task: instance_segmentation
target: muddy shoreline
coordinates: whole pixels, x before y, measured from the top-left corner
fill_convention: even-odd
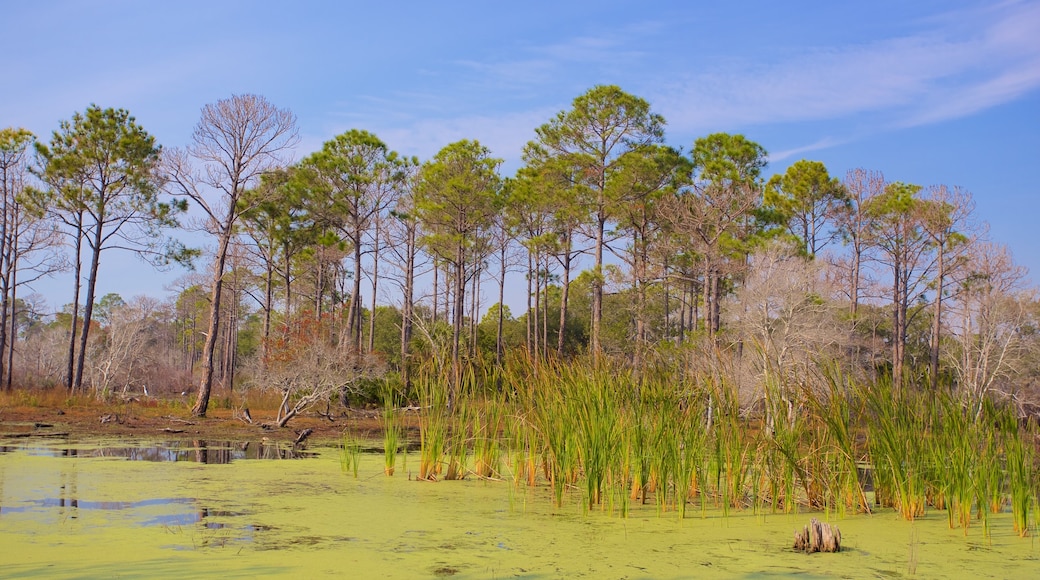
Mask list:
[[[250,413],[253,422],[249,423],[240,411],[229,409],[213,409],[203,418],[192,417],[189,413],[155,407],[121,405],[108,407],[62,407],[0,408],[0,438],[47,437],[113,437],[247,441],[264,437],[271,441],[293,443],[304,429],[312,430],[307,442],[312,444],[333,445],[341,443],[344,435],[349,434],[365,439],[381,437],[382,429],[378,410],[358,409],[340,409],[327,414],[311,414],[295,417],[284,429],[273,426],[275,412],[254,411]]]

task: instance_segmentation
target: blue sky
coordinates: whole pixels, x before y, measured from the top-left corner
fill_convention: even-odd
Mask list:
[[[0,126],[24,126],[46,139],[62,120],[91,104],[127,108],[165,147],[186,145],[202,105],[238,93],[258,93],[297,114],[302,136],[295,157],[301,158],[338,133],[357,127],[377,133],[393,150],[428,158],[445,144],[463,138],[478,139],[506,161],[502,172],[510,174],[519,166],[519,153],[536,128],[594,84],[615,84],[648,100],[667,120],[667,142],[689,150],[695,138],[717,131],[741,133],[763,145],[771,155],[770,173],[803,158],[822,160],[836,177],[855,167],[880,170],[891,180],[961,186],[975,194],[978,218],[991,223],[991,238],[1009,245],[1020,263],[1040,273],[1040,246],[1033,239],[1040,202],[1040,2],[935,1],[813,2],[565,2],[327,2],[197,1],[159,2],[78,0],[62,2],[8,2],[0,26],[0,51],[7,56],[0,88]],[[160,296],[181,271],[151,274],[142,263],[110,253],[103,261],[101,291]],[[36,285],[54,308],[66,301],[67,277]]]

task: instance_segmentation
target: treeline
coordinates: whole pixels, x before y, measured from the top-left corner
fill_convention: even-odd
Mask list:
[[[665,367],[683,375],[723,375],[740,390],[741,405],[755,405],[770,386],[813,387],[824,366],[839,365],[847,375],[952,390],[979,404],[988,393],[1027,400],[1035,386],[1039,350],[1037,297],[1005,247],[990,241],[968,192],[954,186],[891,182],[879,171],[855,169],[838,178],[819,162],[803,160],[766,180],[767,152],[743,135],[717,133],[697,139],[688,153],[665,144],[665,121],[648,103],[613,86],[596,86],[536,130],[515,176],[505,178],[493,153],[475,140],[452,142],[427,161],[401,156],[366,130],[347,130],[295,164],[286,161],[297,140],[295,116],[256,95],[239,95],[204,107],[189,146],[165,150],[125,111],[92,107],[62,123],[46,144],[22,129],[0,132],[0,169],[3,181],[0,233],[0,347],[4,385],[56,385],[105,393],[145,389],[197,393],[194,414],[205,415],[213,385],[279,389],[284,398],[280,421],[338,392],[350,396],[375,393],[387,376],[407,390],[417,365],[427,362],[448,370],[449,397],[466,378],[503,364],[504,359],[623,361],[636,379]],[[163,301],[95,296],[101,254],[110,250],[132,251],[159,266],[180,260],[210,266],[184,278],[174,297]],[[72,303],[58,316],[46,318],[17,290],[61,269],[72,269]],[[183,230],[202,232],[211,241],[205,254],[175,241]],[[517,317],[502,305],[519,285],[528,302]]]

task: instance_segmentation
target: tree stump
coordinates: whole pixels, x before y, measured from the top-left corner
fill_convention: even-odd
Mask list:
[[[823,552],[840,552],[841,536],[838,528],[829,524],[820,522],[816,518],[812,518],[809,525],[795,533],[794,549],[808,553]]]

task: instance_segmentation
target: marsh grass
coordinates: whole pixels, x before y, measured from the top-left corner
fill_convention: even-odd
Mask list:
[[[617,462],[620,456],[623,421],[619,420],[622,416],[619,400],[619,386],[632,383],[629,377],[617,375],[618,370],[597,369],[593,376],[571,375],[565,378],[573,386],[571,402],[573,406],[572,415],[578,435],[578,452],[584,471],[586,497],[590,508],[601,503],[605,484],[612,466]]]
[[[507,405],[503,411],[504,415],[505,428],[508,432],[508,447],[507,451],[511,459],[513,483],[517,486],[523,483],[530,487],[536,486],[538,482],[539,445],[542,440],[537,430],[528,418],[527,414]]]
[[[447,410],[449,374],[435,365],[427,365],[418,369],[413,383],[419,403],[418,419],[420,438],[420,455],[419,480],[436,480],[441,472],[447,440],[449,414]]]
[[[396,467],[397,459],[403,437],[403,425],[398,410],[400,403],[400,398],[393,386],[389,382],[384,386],[383,395],[382,421],[384,442],[384,473],[388,476],[394,475]]]
[[[362,441],[353,435],[344,435],[340,457],[340,462],[341,468],[344,473],[351,473],[355,479],[358,479],[360,462],[362,450]]]
[[[936,460],[938,479],[937,485],[943,496],[950,528],[960,525],[966,535],[971,523],[972,508],[975,497],[975,483],[979,462],[979,450],[980,435],[983,431],[977,424],[971,421],[966,410],[953,397],[943,396],[938,398],[934,412],[941,414],[932,423],[940,428],[936,429],[933,438],[932,453]]]
[[[492,398],[485,398],[477,404],[478,411],[472,414],[473,451],[474,461],[473,473],[478,477],[487,479],[496,478],[500,476],[502,454],[501,441],[505,412],[505,405],[499,400]]]
[[[715,493],[716,505],[722,508],[724,515],[728,514],[730,509],[743,509],[746,505],[745,487],[751,466],[751,459],[758,446],[758,439],[762,429],[754,430],[745,427],[739,416],[740,410],[735,390],[724,381],[712,383],[712,400],[716,401],[717,414],[711,424],[710,435],[713,441],[714,455],[710,464],[710,474],[715,483]]]
[[[1016,533],[1022,537],[1028,536],[1030,503],[1034,503],[1033,468],[1033,451],[1024,444],[1017,419],[1010,409],[1006,409],[997,417],[1004,440],[1004,452],[1006,463],[1006,474],[1014,528]]]
[[[432,364],[417,372],[414,391],[419,403],[420,479],[511,478],[516,495],[522,488],[548,487],[553,505],[561,508],[572,495],[586,512],[595,509],[627,517],[633,502],[653,503],[662,517],[669,512],[687,518],[690,504],[699,501],[702,514],[711,503],[728,516],[733,510],[820,511],[838,516],[872,511],[872,504],[895,510],[909,521],[924,515],[926,510],[945,510],[950,527],[968,528],[976,518],[988,534],[990,511],[1011,508],[1017,533],[1025,535],[1037,514],[1033,451],[1008,404],[966,402],[947,386],[934,391],[912,381],[898,390],[888,381],[859,385],[832,365],[820,364],[809,378],[776,376],[766,379],[758,406],[741,405],[738,390],[725,371],[705,376],[651,362],[637,378],[623,364],[579,358],[565,363],[513,355],[502,367],[478,372],[468,366],[450,407],[446,398],[451,374]],[[865,478],[872,479],[874,497],[869,501]],[[502,473],[503,462],[512,472]]]
[[[832,364],[824,367],[823,375],[827,389],[826,394],[818,394],[809,389],[804,389],[804,395],[812,414],[816,442],[815,455],[823,455],[821,480],[826,488],[824,510],[832,510],[843,517],[850,509],[853,513],[870,512],[870,506],[859,475],[859,468],[865,458],[857,448],[855,433],[857,429],[854,418],[864,416],[863,399],[858,388],[838,369],[837,365]]]
[[[926,411],[921,404],[920,398],[907,395],[907,389],[894,389],[890,381],[881,380],[865,393],[869,412],[867,431],[869,452],[874,469],[875,489],[883,505],[894,507],[905,519],[911,520],[924,515],[926,502],[926,484],[927,462],[931,459],[927,444],[928,428]]]
[[[761,464],[760,473],[765,482],[761,487],[766,490],[768,502],[773,512],[781,510],[790,513],[796,506],[796,484],[801,486],[810,505],[819,504],[817,482],[809,479],[806,474],[805,460],[815,457],[813,453],[803,455],[802,450],[806,436],[804,422],[795,414],[780,382],[774,378],[767,378],[765,387],[767,411],[763,452],[760,457]]]

